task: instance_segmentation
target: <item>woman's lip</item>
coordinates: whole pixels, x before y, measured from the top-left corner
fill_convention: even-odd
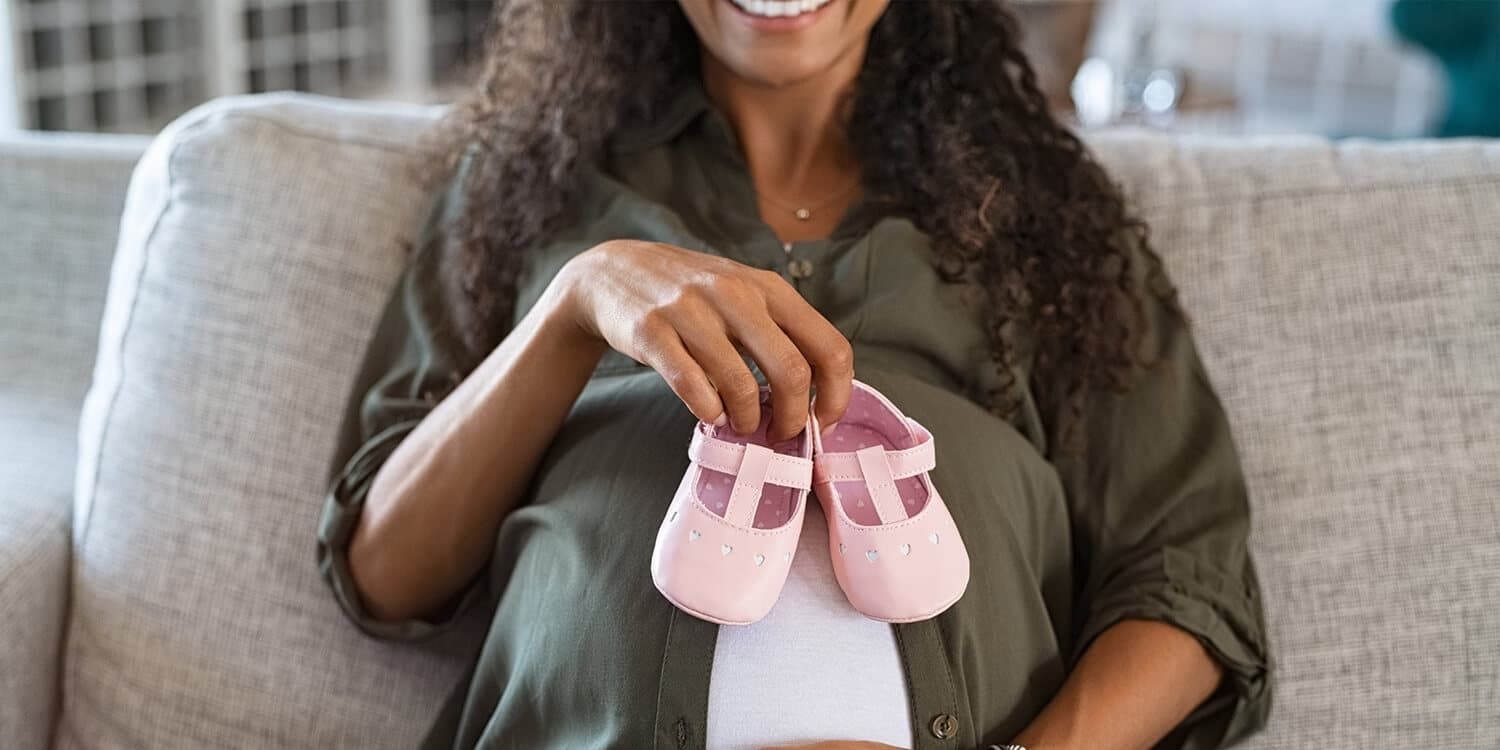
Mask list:
[[[765,17],[752,14],[742,9],[731,0],[720,0],[729,7],[734,15],[744,23],[759,31],[768,32],[785,32],[798,30],[813,24],[826,12],[835,5],[839,4],[840,0],[832,0],[816,10],[789,17]]]

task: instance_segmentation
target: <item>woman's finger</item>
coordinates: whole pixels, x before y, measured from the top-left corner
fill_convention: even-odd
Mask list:
[[[731,333],[746,348],[768,380],[772,393],[772,418],[769,436],[773,442],[788,439],[800,433],[806,427],[812,380],[812,369],[804,355],[781,328],[765,312],[745,314],[730,322]]]
[[[729,338],[722,324],[700,318],[692,321],[683,321],[679,333],[687,351],[712,383],[727,415],[728,422],[740,435],[755,432],[761,422],[760,391],[759,384]]]
[[[817,395],[815,406],[818,422],[825,428],[842,418],[851,397],[853,374],[853,353],[849,342],[840,331],[777,275],[768,281],[767,300],[772,319],[805,357],[810,366]]]
[[[694,416],[705,422],[719,424],[725,419],[726,412],[717,389],[694,356],[688,350],[675,332],[666,331],[649,346],[643,363],[657,371]]]

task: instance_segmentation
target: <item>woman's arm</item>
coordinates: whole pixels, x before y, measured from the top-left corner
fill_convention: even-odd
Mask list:
[[[1076,574],[1080,574],[1070,626],[1068,682],[1032,730],[1047,738],[1083,742],[1092,747],[1214,747],[1230,744],[1263,726],[1270,708],[1269,654],[1259,587],[1251,554],[1249,493],[1228,417],[1197,352],[1188,319],[1172,301],[1169,277],[1139,245],[1130,262],[1136,289],[1142,290],[1143,336],[1136,344],[1146,364],[1125,392],[1093,391],[1083,412],[1080,450],[1049,452],[1067,494]],[[1064,424],[1068,414],[1060,403],[1051,423]],[[1222,682],[1221,694],[1203,701]]]
[[[1221,681],[1223,669],[1193,636],[1173,626],[1155,621],[1126,619],[1106,629],[1088,649],[1055,698],[1014,741],[1032,750],[1066,750],[1077,747],[1092,750],[1129,750],[1152,747],[1213,693]]]
[[[584,336],[569,319],[560,286],[554,285],[488,357],[406,437],[378,472],[365,501],[364,511],[349,544],[349,564],[361,601],[372,616],[382,620],[407,620],[434,610],[471,578],[489,556],[500,521],[514,508],[541,457],[603,354],[604,342]]]

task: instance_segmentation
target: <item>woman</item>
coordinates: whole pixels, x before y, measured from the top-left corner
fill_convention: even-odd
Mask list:
[[[758,747],[823,741],[822,748],[1027,746],[1033,748],[1218,747],[1262,725],[1270,705],[1263,621],[1247,544],[1247,495],[1228,427],[1144,230],[1098,165],[1048,113],[1017,43],[1016,21],[1000,2],[680,0],[677,4],[503,0],[480,84],[452,117],[456,171],[417,242],[416,255],[387,309],[355,388],[318,545],[321,566],[350,617],[375,637],[423,638],[482,601],[492,624],[474,665],[431,728],[429,747]],[[750,627],[717,627],[675,609],[652,588],[648,564],[655,531],[687,464],[683,453],[696,419],[748,432],[760,423],[756,380],[745,354],[773,391],[772,439],[795,436],[807,421],[811,393],[820,424],[839,420],[855,371],[936,435],[939,485],[973,558],[968,593],[936,619],[892,626],[858,616],[833,584],[818,511],[811,507],[791,575],[772,614]]]

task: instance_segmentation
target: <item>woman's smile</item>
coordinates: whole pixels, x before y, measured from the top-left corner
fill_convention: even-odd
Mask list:
[[[758,87],[783,88],[817,78],[849,82],[857,75],[872,28],[887,8],[890,0],[677,0],[695,33],[705,62]],[[830,73],[842,60],[845,69]],[[813,98],[837,96],[837,92]]]
[[[822,16],[825,9],[834,4],[834,0],[723,0],[724,4],[732,9],[733,14],[759,31],[770,32],[781,32],[802,29],[814,23]]]

